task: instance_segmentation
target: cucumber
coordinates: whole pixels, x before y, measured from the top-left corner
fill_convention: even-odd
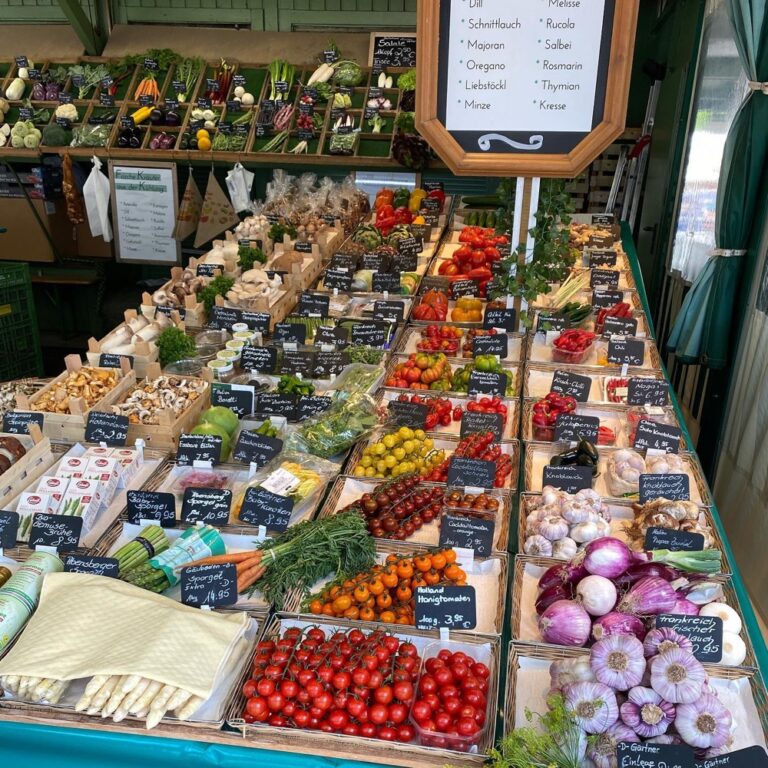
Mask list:
[[[462,198],[463,204],[468,207],[485,208],[497,208],[501,206],[501,201],[498,195],[483,195],[479,196],[466,196]]]
[[[477,221],[478,215],[477,211],[471,211],[467,217],[465,221],[467,226],[477,226]]]

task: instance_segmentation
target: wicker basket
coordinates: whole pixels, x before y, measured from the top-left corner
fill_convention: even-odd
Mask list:
[[[478,637],[474,638],[461,635],[460,642],[478,646],[490,643],[492,656],[491,673],[489,680],[487,724],[476,754],[452,751],[412,744],[407,744],[312,731],[274,727],[260,724],[247,724],[242,719],[245,699],[240,690],[231,698],[227,720],[229,726],[238,730],[247,745],[340,759],[355,760],[385,765],[394,764],[408,768],[443,768],[447,765],[458,766],[480,766],[485,760],[484,755],[493,744],[495,721],[492,714],[495,710],[498,693],[500,657],[498,640]],[[295,626],[301,628],[316,625],[316,621],[306,621],[284,614],[278,614],[271,619],[264,632],[264,639],[275,639],[284,629]],[[393,630],[399,639],[415,643],[420,652],[435,640],[432,635],[409,627],[398,626]],[[347,629],[350,625],[324,620],[321,626],[329,630]],[[353,625],[365,632],[377,629],[380,625],[357,622]],[[241,679],[242,684],[250,677],[250,670]]]

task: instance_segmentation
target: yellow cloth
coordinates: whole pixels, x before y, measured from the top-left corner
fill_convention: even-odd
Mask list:
[[[216,680],[248,624],[247,613],[218,614],[184,606],[169,599],[114,579],[75,573],[56,573],[45,578],[38,608],[15,645],[0,662],[0,676],[11,675],[46,677],[61,680],[71,680],[99,675],[138,675],[187,690],[204,699],[210,698]]]

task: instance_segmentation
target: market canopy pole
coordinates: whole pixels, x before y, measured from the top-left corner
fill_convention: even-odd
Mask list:
[[[528,0],[419,0],[418,17],[416,127],[455,175],[575,177],[624,131],[639,0],[593,0],[565,7],[565,3],[532,3]]]
[[[752,239],[755,219],[760,220],[758,209],[762,179],[768,171],[768,13],[765,0],[728,0],[727,7],[733,28],[741,63],[749,81],[749,91],[729,131],[724,150],[718,187],[715,225],[716,249],[688,293],[671,332],[667,348],[683,364],[700,364],[712,369],[723,369],[728,361],[736,299],[747,253]]]

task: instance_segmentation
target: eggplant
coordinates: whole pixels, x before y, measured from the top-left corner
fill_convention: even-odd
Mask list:
[[[131,132],[129,140],[129,148],[140,149],[142,142],[142,136],[138,130],[134,129],[135,130]]]
[[[587,440],[582,438],[577,445],[577,452],[589,457],[594,463],[597,463],[599,459],[599,454],[594,444]]]
[[[130,146],[130,140],[132,133],[129,129],[125,129],[120,132],[118,136],[117,143],[118,147],[122,148],[126,148]]]
[[[185,133],[181,135],[180,149],[185,150],[189,149],[189,134]]]
[[[160,125],[164,123],[165,116],[162,110],[158,107],[154,107],[151,112],[149,118],[151,124],[156,125]]]
[[[574,450],[573,451],[569,451],[553,456],[550,461],[550,466],[572,466],[577,464],[579,456],[578,451]]]
[[[190,139],[189,144],[189,149],[193,150],[197,150],[198,148],[198,139],[194,136]]]
[[[181,118],[178,112],[172,109],[165,112],[165,125],[172,127],[177,127],[181,125]]]

